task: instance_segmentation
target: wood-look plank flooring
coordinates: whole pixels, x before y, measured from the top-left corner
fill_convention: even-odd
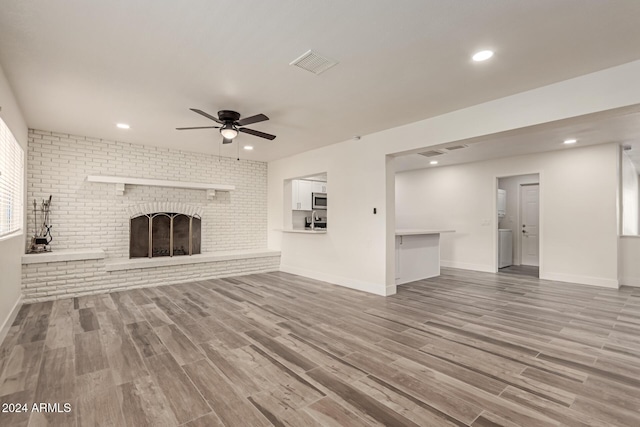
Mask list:
[[[0,403],[71,403],[71,412],[0,413],[0,426],[359,426],[379,425],[394,426],[640,426],[640,288],[607,289],[544,281],[529,277],[443,269],[442,276],[401,286],[395,296],[383,298],[284,273],[271,273],[98,295],[23,306],[0,349]]]

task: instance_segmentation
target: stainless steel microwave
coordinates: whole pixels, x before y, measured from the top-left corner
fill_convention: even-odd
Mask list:
[[[327,208],[327,194],[325,193],[314,193],[316,192],[312,193],[312,209],[319,209],[326,210]]]

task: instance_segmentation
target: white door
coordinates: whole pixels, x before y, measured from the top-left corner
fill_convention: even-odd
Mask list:
[[[520,190],[521,216],[521,265],[539,266],[539,184],[534,185],[522,185]]]

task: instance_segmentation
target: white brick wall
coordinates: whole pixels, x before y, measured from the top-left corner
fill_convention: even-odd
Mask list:
[[[204,207],[202,221],[202,252],[267,248],[266,216],[267,178],[267,163],[218,157],[212,155],[118,142],[30,129],[29,136],[27,189],[29,209],[35,197],[38,202],[52,194],[53,250],[93,248],[104,249],[108,257],[128,257],[129,218],[126,212],[126,206],[153,201],[176,201]],[[110,175],[143,178],[226,184],[236,185],[234,192],[216,192],[214,199],[206,199],[206,191],[127,185],[124,196],[116,195],[115,184],[86,183],[86,175]],[[32,235],[34,225],[32,209],[28,210],[28,235]]]
[[[105,270],[105,260],[129,256],[129,223],[128,206],[149,202],[179,202],[202,207],[202,252],[262,249],[267,248],[267,164],[263,162],[222,158],[216,156],[36,130],[29,130],[27,185],[29,208],[35,198],[38,203],[52,195],[51,219],[54,250],[99,248],[105,251],[106,259],[22,265],[24,302],[33,302],[133,288],[163,285],[204,279],[278,270],[281,257],[276,256],[111,272]],[[85,180],[88,175],[106,175],[236,185],[234,192],[216,192],[214,199],[207,199],[205,191],[128,185],[123,196],[116,194],[115,184],[90,183]],[[34,221],[32,209],[28,209],[27,244],[33,231]]]

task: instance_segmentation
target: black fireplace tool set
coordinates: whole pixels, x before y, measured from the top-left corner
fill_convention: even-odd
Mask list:
[[[35,198],[33,202],[34,222],[34,234],[31,240],[27,253],[38,253],[49,252],[52,250],[49,246],[52,240],[51,230],[52,226],[50,223],[50,212],[52,197],[51,194],[48,200],[43,199],[39,208]],[[43,219],[40,227],[38,229],[38,210],[41,214]]]

